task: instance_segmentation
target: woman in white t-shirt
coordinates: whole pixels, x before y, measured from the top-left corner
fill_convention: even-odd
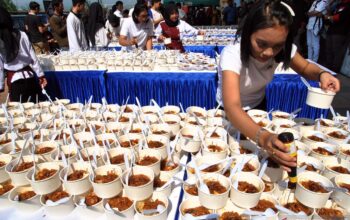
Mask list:
[[[97,46],[104,47],[108,46],[109,43],[111,39],[111,33],[110,35],[105,27],[105,24],[103,16],[103,10],[101,4],[95,2],[90,5],[89,10],[89,14],[87,28],[87,32],[89,41],[91,46],[93,47]]]
[[[152,49],[152,38],[154,29],[153,28],[153,24],[152,20],[148,17],[148,7],[143,4],[136,4],[133,11],[132,16],[123,20],[123,23],[120,32],[119,43],[121,46],[125,46],[128,50],[132,49],[135,47],[150,50]]]
[[[282,62],[284,68],[290,67],[305,78],[312,80],[319,80],[322,89],[338,92],[340,88],[340,82],[328,72],[321,69],[316,65],[308,62],[296,51],[296,47],[292,44],[293,40],[292,34],[290,30],[292,24],[294,13],[290,7],[284,2],[273,0],[261,1],[249,11],[242,29],[240,43],[225,47],[220,56],[219,73],[219,84],[217,96],[217,101],[223,104],[229,120],[241,133],[253,140],[287,171],[296,166],[296,158],[289,156],[288,151],[284,145],[278,139],[276,134],[272,134],[255,123],[241,107],[247,106],[266,109],[267,108],[260,103],[264,103],[266,85],[271,81],[278,63]]]

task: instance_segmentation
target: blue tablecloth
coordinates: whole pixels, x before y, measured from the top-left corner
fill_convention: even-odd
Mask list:
[[[181,102],[184,108],[195,105],[204,107],[208,109],[216,105],[215,96],[217,85],[216,73],[190,73],[186,72],[182,73],[178,72],[174,73],[128,73],[124,72],[122,73],[107,73],[106,87],[107,91],[107,99],[109,103],[121,103],[126,100],[128,96],[130,96],[129,103],[135,103],[135,97],[138,97],[142,105],[148,105],[150,100],[151,99],[155,99],[159,105],[163,106],[167,103],[170,105],[177,105]]]
[[[105,79],[105,71],[99,71],[93,70],[95,71],[46,71],[45,73],[48,83],[47,91],[51,98],[67,98],[74,102],[79,98],[79,101],[82,102],[89,99],[92,94],[93,96],[93,102],[101,102],[101,99],[106,96]]]
[[[82,103],[93,95],[93,102],[101,102],[102,97],[106,97],[108,102],[121,104],[130,96],[129,103],[135,103],[135,97],[138,97],[142,105],[148,105],[151,98],[154,99],[161,105],[177,105],[181,102],[184,108],[194,105],[204,107],[208,109],[216,107],[217,74],[213,72],[173,72],[161,73],[151,72],[143,73],[127,72],[105,73],[105,71],[51,71],[45,73],[48,80],[48,86],[47,90],[51,97],[66,98],[76,102],[77,96]],[[299,117],[316,118],[323,114],[325,117],[329,111],[315,108],[306,105],[305,102],[307,94],[307,89],[301,81],[299,75],[282,74],[278,74],[266,88],[267,108],[289,112],[301,107],[302,111],[298,115]],[[317,82],[309,81],[314,86],[318,86]]]

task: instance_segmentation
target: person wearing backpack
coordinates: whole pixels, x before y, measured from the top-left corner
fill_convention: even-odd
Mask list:
[[[308,23],[306,27],[307,31],[307,39],[308,55],[308,59],[317,62],[319,57],[320,43],[320,38],[319,34],[323,24],[322,18],[322,14],[326,11],[327,4],[327,0],[314,0],[312,5],[309,10],[307,14],[309,18]]]

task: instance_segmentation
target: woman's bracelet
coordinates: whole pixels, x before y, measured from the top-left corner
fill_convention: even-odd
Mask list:
[[[319,81],[320,81],[322,73],[323,74],[324,73],[328,73],[328,71],[324,70],[323,70],[318,73],[318,77]]]
[[[259,145],[259,140],[261,135],[263,131],[266,131],[266,129],[261,127],[257,132],[255,138],[255,142],[257,145],[258,147]]]

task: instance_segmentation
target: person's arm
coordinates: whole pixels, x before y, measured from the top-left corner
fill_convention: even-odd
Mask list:
[[[284,169],[289,170],[288,166],[289,167],[296,167],[296,159],[288,155],[287,150],[283,144],[283,143],[278,140],[277,135],[264,130],[251,119],[246,112],[242,109],[240,97],[240,75],[232,71],[228,70],[224,70],[222,74],[222,92],[223,102],[225,107],[225,111],[229,120],[233,125],[236,128],[243,134],[247,137],[254,141],[257,141],[259,146],[260,146],[276,161],[284,167]]]
[[[154,27],[152,21],[149,20],[148,22],[147,37],[146,45],[145,46],[146,50],[152,50],[153,48],[153,44],[152,40],[154,33]]]
[[[158,25],[156,29],[155,30],[155,35],[160,42],[164,41],[165,37],[162,33],[162,29],[161,25]]]
[[[153,48],[152,36],[148,36],[148,38],[146,44],[146,50],[152,50]]]
[[[331,73],[320,68],[320,67],[313,63],[311,63],[303,58],[297,51],[296,53],[292,59],[290,65],[292,69],[300,75],[306,78],[307,79],[313,80],[320,81],[321,85],[320,86],[323,90],[327,90],[335,92],[338,92],[340,89],[340,83],[338,79],[334,77]]]
[[[4,69],[4,65],[1,55],[0,56],[0,93],[3,92],[4,92],[5,86],[5,80]]]
[[[191,35],[196,35],[200,34],[200,31],[195,28],[186,22],[184,21],[180,21],[183,25],[184,31],[183,29],[184,33]]]
[[[59,24],[59,19],[55,17],[57,16],[52,16],[50,19],[50,26],[53,31],[62,37],[68,36],[67,35],[67,29],[66,22],[61,28]]]
[[[123,35],[120,35],[119,38],[119,44],[122,46],[132,46],[137,44],[137,39],[135,38],[133,38],[129,40],[128,41],[127,36]]]

